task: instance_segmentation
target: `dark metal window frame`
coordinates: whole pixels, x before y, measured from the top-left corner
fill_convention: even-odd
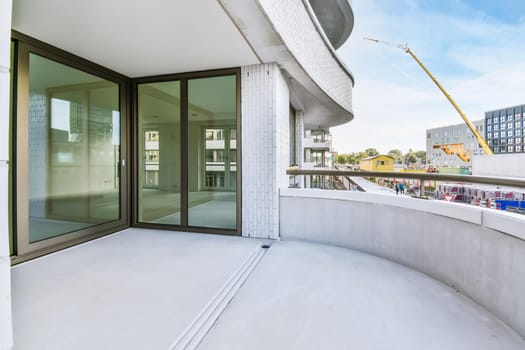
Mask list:
[[[242,235],[242,154],[241,83],[240,68],[231,68],[136,78],[132,79],[95,63],[19,32],[12,30],[11,39],[14,43],[13,93],[10,97],[12,102],[12,124],[11,175],[12,180],[11,203],[11,210],[13,249],[11,259],[13,264],[19,263],[132,227],[137,227],[213,234]],[[121,160],[120,203],[120,220],[91,227],[38,242],[32,243],[32,249],[20,249],[18,222],[19,214],[23,215],[28,214],[26,210],[20,210],[18,200],[19,191],[27,196],[27,189],[22,186],[24,176],[20,179],[17,175],[27,176],[28,166],[23,162],[28,158],[21,153],[28,151],[28,141],[19,135],[18,112],[24,110],[23,104],[28,100],[19,100],[21,90],[28,89],[28,60],[23,61],[23,55],[27,56],[29,52],[116,83],[119,87],[119,100],[121,119]],[[234,75],[236,76],[236,113],[237,120],[236,131],[237,153],[236,230],[187,226],[188,184],[187,168],[188,164],[188,132],[187,83],[189,79]],[[153,82],[173,81],[181,80],[181,163],[181,195],[186,207],[181,225],[163,225],[138,223],[138,158],[137,125],[138,121],[137,106],[137,92],[138,84]],[[20,78],[21,74],[26,74],[25,83]],[[24,141],[26,146],[19,147]]]
[[[11,173],[13,190],[11,197],[11,211],[13,243],[12,263],[15,264],[116,232],[129,227],[130,218],[129,183],[129,166],[124,166],[126,160],[130,159],[129,148],[129,93],[130,79],[118,73],[60,49],[16,31],[12,31],[12,39],[15,43],[15,60],[12,101],[13,105],[13,115],[11,165]],[[120,156],[122,161],[120,183],[120,219],[101,224],[33,243],[29,243],[27,220],[28,214],[27,204],[22,202],[28,198],[28,190],[25,184],[28,177],[27,156],[28,152],[27,125],[28,127],[27,110],[29,87],[29,57],[31,53],[70,67],[99,77],[117,84],[119,88],[120,128],[121,135]]]
[[[133,159],[132,178],[132,226],[136,227],[177,231],[232,235],[240,236],[242,232],[242,151],[241,114],[241,72],[239,68],[222,69],[144,77],[132,79],[132,119],[132,154],[136,155]],[[188,150],[188,81],[192,79],[216,77],[222,76],[236,76],[236,120],[237,166],[236,215],[236,229],[228,229],[193,226],[188,226],[188,169],[189,163]],[[181,225],[173,225],[138,222],[139,166],[139,141],[138,110],[138,86],[141,84],[171,81],[179,81],[181,90],[180,105],[181,117],[180,121],[181,129],[180,139],[181,179]]]

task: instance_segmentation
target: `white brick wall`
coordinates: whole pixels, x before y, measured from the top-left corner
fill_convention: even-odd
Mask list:
[[[9,232],[7,216],[8,192],[8,152],[9,146],[8,142],[9,138],[9,99],[10,77],[10,45],[12,4],[11,0],[2,0],[0,3],[0,214],[0,327],[0,349],[10,349],[12,345],[11,287],[10,286],[10,265],[8,236]]]
[[[297,60],[312,78],[326,93],[347,110],[352,111],[352,95],[353,83],[347,72],[333,55],[330,44],[327,44],[319,34],[302,0],[259,0],[259,2],[282,39]]]
[[[244,236],[275,239],[279,238],[279,187],[288,187],[288,178],[285,173],[289,162],[289,93],[287,84],[276,64],[263,64],[243,67],[241,71],[242,129],[242,167],[243,171],[242,188],[242,230]]]

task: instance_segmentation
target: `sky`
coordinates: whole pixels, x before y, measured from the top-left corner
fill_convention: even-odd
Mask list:
[[[444,87],[471,121],[484,119],[484,112],[525,103],[525,0],[351,0],[355,18],[354,29],[349,39],[337,52],[353,74],[355,81],[353,93],[353,104],[354,120],[342,126],[331,128],[334,150],[340,153],[357,152],[373,146],[383,153],[399,148],[404,154],[410,147],[414,150],[425,150],[425,131],[431,128],[463,123],[461,118],[437,87],[411,57],[401,49],[364,40],[363,37],[371,37],[397,44],[407,44]]]

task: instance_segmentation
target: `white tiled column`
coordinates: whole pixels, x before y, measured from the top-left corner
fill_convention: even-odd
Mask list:
[[[288,186],[288,178],[285,172],[289,165],[289,93],[288,86],[279,69],[278,64],[263,64],[243,67],[241,71],[242,127],[242,226],[243,236],[275,239],[279,238],[279,188]]]
[[[0,0],[0,349],[12,349],[12,330],[11,299],[9,245],[8,210],[8,181],[9,113],[10,69],[10,40],[11,24],[12,0]]]

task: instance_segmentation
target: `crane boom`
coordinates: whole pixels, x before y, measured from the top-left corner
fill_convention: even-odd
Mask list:
[[[381,41],[377,39],[369,38],[363,38],[366,40],[372,41],[377,43],[381,43],[394,46],[402,49],[412,57],[431,79],[445,96],[455,109],[464,121],[476,138],[486,155],[493,155],[493,152],[483,137],[452,98],[451,96],[431,73],[416,55],[411,51],[407,45],[397,45],[387,42]]]

